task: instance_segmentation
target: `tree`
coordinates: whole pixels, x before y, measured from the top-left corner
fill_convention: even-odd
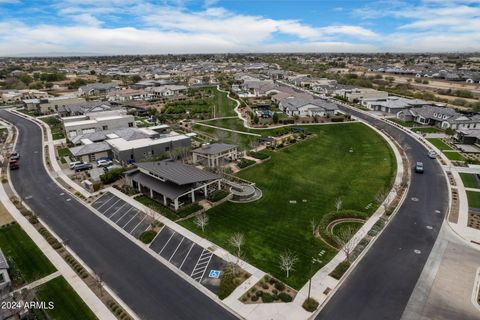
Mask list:
[[[297,256],[293,253],[291,251],[287,250],[282,254],[280,256],[280,269],[286,272],[287,279],[289,276],[290,272],[294,270],[294,266],[295,264],[298,260]]]
[[[204,232],[209,220],[208,216],[206,213],[202,213],[202,214],[196,216],[194,220],[194,224],[198,227],[202,229],[202,232]]]
[[[236,232],[230,237],[229,242],[232,246],[236,248],[237,250],[236,256],[239,257],[241,256],[241,248],[243,245],[245,241],[245,238],[243,234],[238,232]]]
[[[342,229],[336,234],[332,237],[337,245],[337,247],[343,251],[345,255],[348,262],[351,262],[351,254],[355,247],[356,243],[355,238],[354,236],[356,232],[355,228],[354,228],[350,226],[348,228]]]
[[[343,203],[341,199],[342,198],[337,198],[335,204],[336,211],[338,212],[342,209]]]
[[[256,124],[260,123],[259,122],[259,119],[257,115],[254,115],[253,119],[253,123]]]
[[[274,112],[272,118],[274,124],[277,124],[279,120],[279,117],[277,112]]]

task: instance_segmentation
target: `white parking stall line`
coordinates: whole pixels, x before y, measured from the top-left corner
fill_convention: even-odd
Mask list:
[[[182,243],[185,238],[186,237],[182,237],[181,241],[180,242],[175,250],[171,256],[168,260],[170,263],[170,261],[173,257]]]
[[[141,221],[134,227],[130,233],[131,234],[135,233],[134,232],[139,226],[146,218],[146,216],[145,214],[142,220],[141,218]]]
[[[172,234],[165,244],[162,248],[158,253],[161,254],[162,251],[163,253],[163,251],[172,238],[174,234],[175,236],[176,232],[173,232]]]
[[[120,201],[121,201],[121,199],[117,199],[117,201],[116,201],[109,207],[107,209],[103,211],[101,211],[97,209],[99,211],[103,214],[103,213],[107,211],[113,207]]]
[[[202,280],[204,276],[208,266],[210,262],[213,255],[212,253],[209,257],[209,259],[207,263],[203,268],[203,271],[200,277],[197,277],[193,279],[197,281],[200,282],[202,281],[200,280]]]
[[[118,209],[108,216],[107,216],[108,218],[112,217],[124,207],[126,206],[124,205],[127,205],[126,201],[123,205],[118,208]]]
[[[213,254],[213,253],[205,249],[203,249],[202,253],[197,261],[197,262],[190,276],[196,281],[200,282],[203,277],[206,270]]]
[[[191,251],[195,244],[195,243],[192,242],[192,244],[187,254],[183,260],[179,268],[180,270],[183,266],[183,265],[185,262]]]
[[[123,225],[122,228],[122,229],[126,227],[128,224],[129,223],[140,213],[140,211],[136,211],[138,212],[133,216],[132,217],[129,221],[128,219],[128,222]]]
[[[113,196],[109,198],[105,201],[102,200],[103,202],[97,209],[99,212],[101,207],[102,208],[105,204],[109,203],[112,199],[115,199],[115,197]],[[103,198],[98,199],[97,201],[101,199]]]
[[[134,207],[129,208],[120,218],[119,218],[115,221],[113,222],[117,223],[126,215],[127,215],[130,210],[134,209]]]

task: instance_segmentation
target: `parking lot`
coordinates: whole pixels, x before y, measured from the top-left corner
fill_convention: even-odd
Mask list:
[[[164,226],[149,247],[176,267],[196,281],[199,282],[211,291],[217,294],[219,283],[219,277],[227,264],[224,260],[215,255],[210,251],[202,247],[166,226]]]
[[[133,236],[138,238],[140,234],[144,232],[154,220],[136,208],[109,192],[108,192],[92,203],[92,207],[94,208]]]

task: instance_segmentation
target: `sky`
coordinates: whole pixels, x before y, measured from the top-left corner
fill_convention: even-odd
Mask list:
[[[246,53],[269,52],[464,52],[480,51],[480,0],[336,0],[278,0],[274,1],[254,0],[89,0],[0,0],[0,56],[43,55],[114,54]]]

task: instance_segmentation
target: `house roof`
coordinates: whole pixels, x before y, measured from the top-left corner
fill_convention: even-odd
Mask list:
[[[170,199],[174,199],[187,192],[192,189],[190,184],[184,185],[180,185],[167,181],[163,182],[151,176],[141,172],[137,170],[137,171],[132,173],[131,176],[132,180],[136,181],[142,185],[147,187],[155,191],[160,194],[164,195]]]
[[[315,107],[321,108],[325,110],[337,110],[338,108],[336,104],[322,99],[307,99],[296,97],[292,98],[288,98],[281,100],[281,106],[287,110],[293,110],[291,111],[297,110],[297,109],[308,105],[312,105]]]
[[[233,144],[215,143],[211,144],[208,144],[201,147],[193,150],[192,152],[196,153],[203,154],[213,155],[228,151],[232,149],[236,148],[239,146]]]
[[[111,150],[111,146],[104,142],[97,142],[95,143],[91,143],[74,147],[73,147],[69,149],[73,156],[82,156],[97,153]]]
[[[0,248],[0,270],[3,269],[8,269],[9,267],[8,263],[4,255],[2,250]]]
[[[134,163],[137,167],[147,171],[157,176],[162,179],[170,181],[178,185],[182,185],[213,180],[221,178],[219,175],[199,169],[194,166],[185,164],[179,161],[163,160],[164,161],[150,162],[144,162]]]

